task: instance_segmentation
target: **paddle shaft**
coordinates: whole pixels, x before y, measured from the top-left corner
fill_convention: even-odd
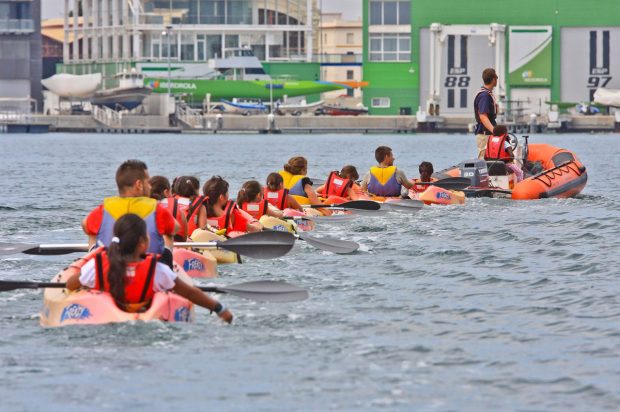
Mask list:
[[[29,289],[52,288],[62,288],[62,289],[66,288],[66,283],[54,282],[24,282],[22,286],[15,288],[18,289],[26,288]],[[229,293],[229,291],[220,289],[220,288],[213,286],[196,286],[201,290],[205,292],[220,293]]]

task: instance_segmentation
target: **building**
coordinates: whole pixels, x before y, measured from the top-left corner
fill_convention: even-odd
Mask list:
[[[100,72],[109,80],[119,71],[143,62],[167,62],[169,56],[174,63],[201,64],[225,55],[227,50],[243,47],[251,48],[256,56],[264,62],[265,70],[273,76],[288,76],[306,80],[319,80],[320,68],[313,57],[313,32],[314,16],[317,12],[314,0],[65,0],[64,38],[65,42],[62,71],[78,74]],[[81,47],[70,48],[71,38],[82,38]],[[79,25],[80,3],[85,25]]]
[[[40,0],[29,0],[25,1],[13,0],[0,0],[0,57],[2,61],[0,68],[0,111],[21,112],[40,109],[42,104],[41,85],[41,37],[40,33],[41,5]]]
[[[362,81],[362,54],[363,48],[362,27],[362,20],[349,21],[343,20],[341,13],[321,13],[318,35],[319,39],[315,54],[321,64],[321,80],[346,84],[354,86]],[[323,98],[328,101],[338,98],[343,95],[353,99],[346,99],[343,104],[360,103],[362,92],[360,87],[352,87],[345,92],[339,91],[324,93]]]
[[[373,114],[397,114],[414,113],[419,110],[449,116],[472,117],[474,96],[481,84],[480,73],[486,67],[495,67],[499,73],[498,96],[514,114],[545,113],[547,101],[588,102],[597,87],[620,88],[620,54],[612,52],[620,45],[620,9],[616,0],[600,0],[594,4],[577,0],[563,0],[559,2],[543,2],[532,0],[506,3],[475,0],[446,0],[436,3],[414,0],[363,0],[364,40],[364,80],[370,83],[364,90],[364,102]]]
[[[43,67],[42,70],[42,78],[45,79],[56,74],[56,66],[63,61],[64,27],[64,18],[44,19],[41,24],[42,50]],[[69,31],[67,40],[69,51],[71,56],[74,45],[73,31]],[[84,18],[79,17],[78,24],[81,27]],[[78,38],[77,47],[82,47],[81,38]]]

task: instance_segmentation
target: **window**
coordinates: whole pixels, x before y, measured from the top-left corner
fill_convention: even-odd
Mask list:
[[[351,45],[355,44],[354,43],[354,33],[347,33],[346,36],[346,44]]]
[[[390,98],[388,97],[380,97],[376,98],[372,98],[371,101],[371,107],[376,108],[390,108]]]
[[[352,70],[347,70],[346,72],[346,76],[347,80],[354,80],[354,71]]]
[[[370,50],[369,57],[371,61],[406,61],[410,60],[411,52],[411,39],[409,34],[395,33],[378,33],[370,35]]]
[[[410,25],[410,0],[370,0],[370,25]]]

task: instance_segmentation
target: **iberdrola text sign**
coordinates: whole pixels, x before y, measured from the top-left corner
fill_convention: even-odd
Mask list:
[[[551,86],[552,66],[552,26],[511,26],[509,30],[509,57],[508,61],[509,79],[510,86]]]

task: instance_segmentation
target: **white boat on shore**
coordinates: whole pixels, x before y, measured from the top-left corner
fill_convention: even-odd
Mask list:
[[[595,91],[594,96],[594,103],[600,104],[606,106],[616,107],[620,107],[620,90],[614,89],[599,88]]]
[[[316,102],[307,104],[304,99],[301,103],[295,104],[275,104],[275,113],[281,115],[290,114],[294,116],[298,116],[304,113],[312,111],[318,108],[324,104],[323,100]]]
[[[84,75],[76,75],[64,73],[56,74],[46,79],[40,80],[43,86],[60,97],[65,98],[69,98],[84,99],[89,98],[94,95],[102,80],[102,76],[101,73],[97,73]]]

